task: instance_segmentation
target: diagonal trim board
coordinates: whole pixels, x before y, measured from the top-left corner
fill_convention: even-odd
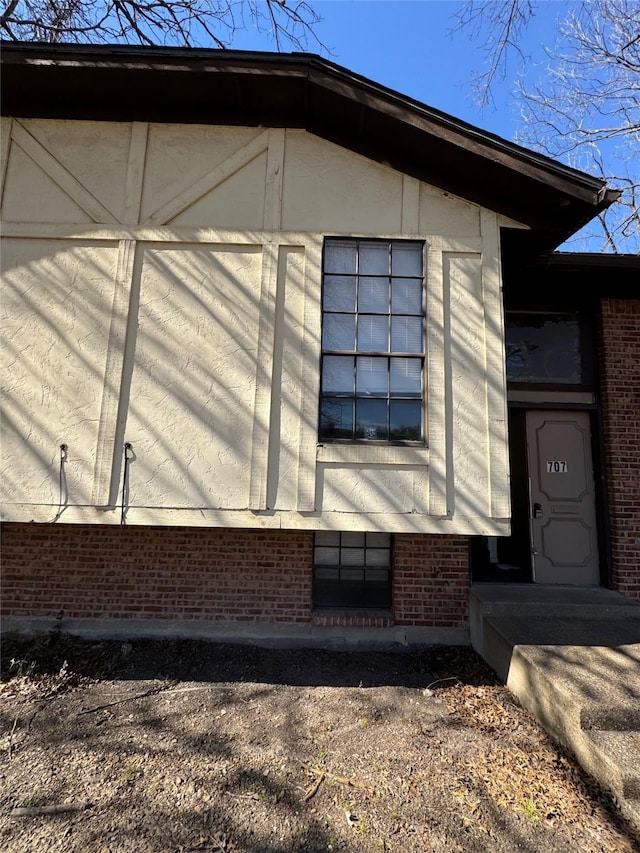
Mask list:
[[[73,175],[18,121],[14,120],[11,133],[12,140],[96,223],[118,223],[117,218]]]
[[[264,131],[207,173],[152,214],[147,219],[147,224],[164,225],[169,224],[172,220],[205,195],[212,191],[230,177],[253,161],[269,147],[269,131]]]

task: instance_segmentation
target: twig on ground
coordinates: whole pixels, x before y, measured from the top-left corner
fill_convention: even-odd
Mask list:
[[[462,683],[457,675],[449,677],[437,679],[429,684],[426,689],[430,689],[437,685],[447,681],[457,681],[458,683]]]
[[[317,785],[312,785],[305,794],[305,801],[311,798],[318,790],[321,782],[325,780],[351,787],[357,788],[364,791],[372,797],[375,797],[375,791],[357,780],[346,777],[337,776],[319,768],[309,765],[304,762],[300,762],[303,768],[310,774],[316,777],[320,780]],[[306,793],[312,791],[308,797]]]
[[[11,759],[12,757],[13,741],[13,737],[18,723],[19,715],[16,715],[13,724],[9,737],[8,750],[8,758]]]
[[[11,813],[11,817],[27,817],[47,815],[54,815],[72,812],[80,812],[90,808],[91,803],[64,803],[45,806],[22,807],[14,808]]]
[[[326,776],[323,771],[321,774],[317,776],[316,780],[305,792],[303,799],[304,803],[308,801],[316,794],[319,789],[321,784],[325,780]]]
[[[126,697],[122,699],[83,710],[78,712],[77,716],[85,715],[109,708],[121,704],[154,695],[169,689],[177,684],[177,680],[172,681],[167,683],[150,689],[142,693]]]

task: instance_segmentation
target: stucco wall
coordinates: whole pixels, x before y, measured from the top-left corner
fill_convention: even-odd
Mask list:
[[[509,511],[498,231],[496,215],[301,131],[16,119],[3,123],[3,294],[6,390],[2,470],[4,519],[46,522],[57,516],[70,523],[118,523],[122,516],[124,442],[132,445],[124,515],[133,524],[355,529],[462,534],[506,534]],[[427,375],[425,447],[318,445],[321,251],[326,234],[423,239],[426,245]],[[60,444],[68,446],[60,508]]]

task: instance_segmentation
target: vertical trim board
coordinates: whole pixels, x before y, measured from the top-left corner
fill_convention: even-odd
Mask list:
[[[13,119],[10,117],[4,117],[0,123],[0,206],[2,205],[11,143],[11,139]]]
[[[429,514],[435,516],[444,516],[447,512],[447,495],[446,478],[447,474],[446,451],[447,436],[446,423],[446,406],[451,404],[447,399],[447,356],[448,336],[446,332],[446,315],[443,252],[428,245],[427,251],[426,280],[427,364],[427,380],[426,384],[429,457]]]
[[[268,449],[271,413],[270,400],[273,377],[275,317],[279,245],[272,243],[265,243],[263,247],[260,292],[258,345],[257,350],[255,386],[249,496],[249,508],[253,510],[266,510],[267,486]]]
[[[481,213],[481,233],[484,246],[482,270],[482,302],[484,310],[487,385],[488,437],[488,455],[490,499],[490,510],[492,518],[507,518],[510,514],[510,497],[508,488],[507,405],[504,346],[504,326],[500,261],[499,233],[495,214],[482,208]]]
[[[297,510],[301,512],[314,512],[316,504],[316,459],[320,373],[321,341],[320,337],[321,323],[321,300],[322,238],[318,237],[307,245],[305,257],[304,280],[304,317],[302,386],[297,493]]]
[[[139,223],[144,177],[148,132],[148,123],[138,122],[132,122],[131,128],[130,142],[125,187],[125,196],[124,223],[134,225]]]
[[[281,227],[282,199],[284,165],[285,147],[285,129],[272,128],[268,132],[268,145],[265,194],[263,228],[268,231],[279,231]]]
[[[403,175],[402,184],[402,201],[401,230],[403,235],[417,235],[419,231],[420,182],[416,179],[408,175]]]

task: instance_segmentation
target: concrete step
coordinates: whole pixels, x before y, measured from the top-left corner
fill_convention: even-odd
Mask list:
[[[475,585],[470,598],[470,626],[473,646],[496,671],[512,692],[550,734],[570,749],[582,767],[617,799],[622,814],[640,832],[640,604],[606,590],[513,588],[501,588]]]
[[[604,732],[640,732],[640,708],[638,704],[610,707],[602,706],[589,706],[581,709],[580,722],[583,731],[589,731],[596,730]],[[637,766],[640,774],[640,759]]]
[[[626,818],[636,826],[640,826],[640,732],[622,731],[602,731],[592,730],[585,733],[602,768],[602,775],[607,781],[607,785],[616,797],[621,811]]]

